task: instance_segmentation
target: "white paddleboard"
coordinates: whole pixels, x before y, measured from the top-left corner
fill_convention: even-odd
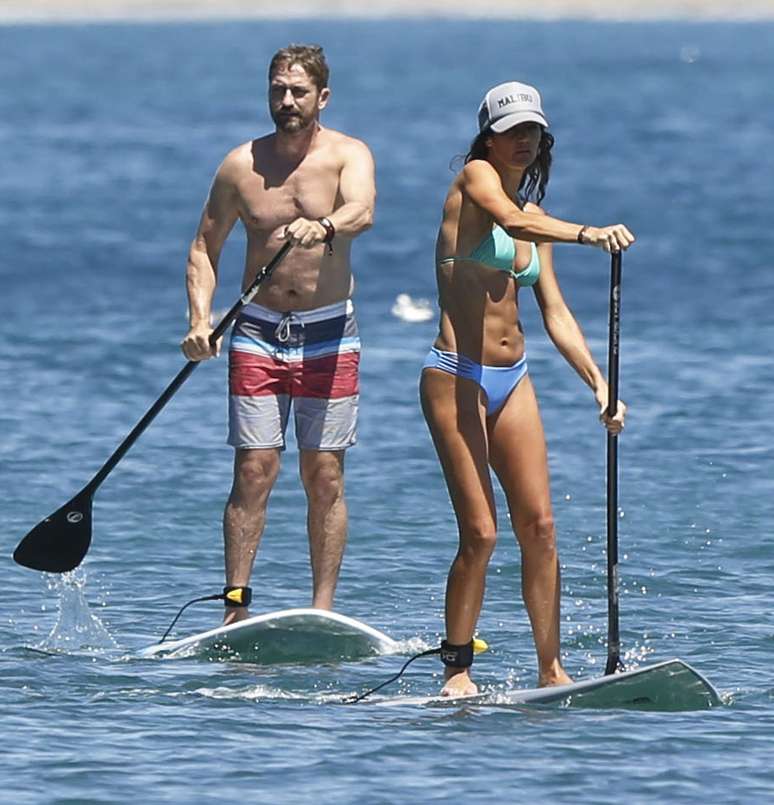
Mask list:
[[[141,656],[171,658],[200,657],[205,659],[239,661],[260,664],[299,663],[322,663],[356,659],[398,651],[398,643],[385,634],[359,621],[335,612],[311,608],[298,608],[267,613],[181,639],[168,641],[150,646],[140,651]]]
[[[488,692],[459,697],[443,697],[439,695],[424,697],[380,697],[363,701],[386,706],[450,706],[489,705],[493,706],[550,705],[597,708],[632,708],[646,710],[673,711],[706,709],[723,704],[719,694],[705,678],[688,664],[677,658],[633,670],[578,682],[568,685],[534,689]]]

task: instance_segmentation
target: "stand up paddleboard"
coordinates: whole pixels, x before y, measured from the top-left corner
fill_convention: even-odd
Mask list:
[[[398,643],[385,634],[355,619],[333,612],[311,608],[296,608],[258,615],[242,621],[177,640],[159,643],[141,650],[140,655],[146,657],[181,658],[195,657],[210,660],[223,660],[247,662],[266,665],[284,663],[322,663],[358,659],[398,651]]]
[[[486,692],[468,696],[457,697],[427,696],[382,697],[366,700],[374,705],[400,706],[462,707],[472,705],[509,706],[532,705],[555,705],[567,707],[617,708],[666,711],[705,710],[723,703],[712,685],[698,672],[680,659],[672,659],[649,666],[567,685],[544,688]]]

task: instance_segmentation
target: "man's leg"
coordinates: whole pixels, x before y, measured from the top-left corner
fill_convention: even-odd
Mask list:
[[[233,484],[224,514],[225,572],[227,586],[248,586],[259,542],[264,529],[266,508],[270,492],[276,480],[280,465],[280,450],[276,448],[262,449],[237,449],[235,455]],[[230,623],[248,617],[247,607],[227,607],[223,623]]]
[[[312,606],[328,610],[332,609],[337,581],[347,536],[347,511],[344,495],[344,451],[355,443],[358,407],[359,339],[351,302],[343,302],[299,314],[306,317],[302,340],[304,353],[303,361],[294,363],[292,390],[296,438],[299,449],[299,469],[308,502],[307,523],[313,581]]]
[[[344,495],[344,451],[322,451],[302,449],[300,453],[300,473],[308,501],[308,530],[313,581],[313,595],[312,606],[328,610],[332,609],[335,591],[347,537],[347,510]]]

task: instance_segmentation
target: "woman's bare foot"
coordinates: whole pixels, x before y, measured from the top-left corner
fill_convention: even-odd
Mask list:
[[[478,689],[476,685],[470,677],[468,669],[446,668],[446,680],[444,686],[441,692],[441,696],[446,697],[457,697],[478,694]]]
[[[248,608],[244,607],[227,607],[224,616],[223,625],[227,625],[247,619],[249,616]]]
[[[561,685],[572,684],[573,680],[569,676],[564,670],[558,661],[554,661],[549,667],[539,672],[538,683],[539,687],[547,687]]]

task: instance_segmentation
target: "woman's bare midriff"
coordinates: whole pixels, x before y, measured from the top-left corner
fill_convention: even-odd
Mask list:
[[[437,349],[462,354],[483,365],[496,366],[511,366],[524,355],[525,341],[519,320],[518,299],[518,287],[509,275],[468,261],[440,265],[437,270],[441,314],[438,335],[434,344]]]

